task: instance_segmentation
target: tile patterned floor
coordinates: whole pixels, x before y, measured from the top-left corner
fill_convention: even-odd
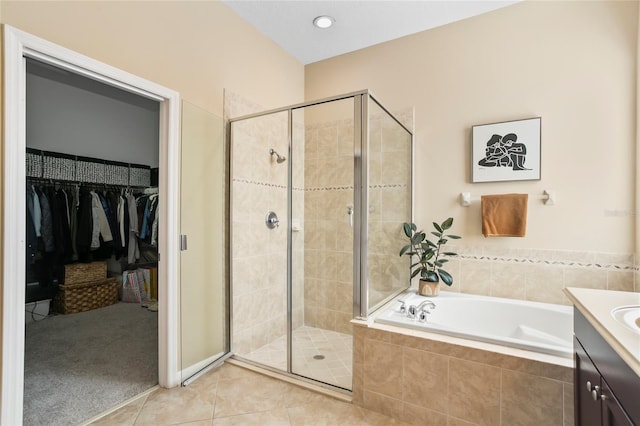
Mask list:
[[[186,425],[195,426],[252,425],[268,426],[291,425],[370,425],[374,426],[405,425],[394,419],[312,391],[230,364],[223,365],[207,373],[188,386],[169,389],[159,389],[136,400],[91,425]]]
[[[352,335],[345,334],[313,327],[303,326],[293,331],[292,356],[292,368],[294,373],[310,378],[351,390],[352,380]],[[243,356],[245,358],[279,369],[286,371],[286,337],[282,336],[275,341]]]

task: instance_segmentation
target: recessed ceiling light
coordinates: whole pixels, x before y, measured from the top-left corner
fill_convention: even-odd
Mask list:
[[[313,20],[313,24],[317,27],[323,29],[325,29],[331,27],[335,21],[331,16],[322,15],[317,17]]]

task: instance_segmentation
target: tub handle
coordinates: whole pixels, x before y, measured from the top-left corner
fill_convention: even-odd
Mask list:
[[[419,314],[418,317],[419,322],[427,322],[427,316],[432,313],[428,310],[422,309]]]
[[[399,309],[399,311],[403,316],[406,312],[406,308],[405,301],[401,300],[397,300],[397,302],[401,303],[401,305]]]

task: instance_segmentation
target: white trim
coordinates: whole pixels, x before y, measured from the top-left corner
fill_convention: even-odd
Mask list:
[[[177,92],[49,42],[4,24],[4,120],[3,201],[2,308],[2,374],[0,408],[0,424],[22,424],[24,377],[24,315],[25,287],[16,283],[25,283],[25,209],[26,93],[26,57],[31,57],[119,88],[160,102],[160,176],[161,204],[159,246],[162,250],[158,273],[160,298],[159,321],[159,382],[161,387],[173,387],[179,385],[180,373],[178,369],[179,255],[178,236],[179,232],[180,98]]]

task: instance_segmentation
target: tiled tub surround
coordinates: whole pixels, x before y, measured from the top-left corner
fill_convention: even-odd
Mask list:
[[[489,344],[372,323],[354,321],[354,404],[379,412],[414,425],[490,425],[501,426],[522,425],[573,426],[573,379],[572,360]]]

